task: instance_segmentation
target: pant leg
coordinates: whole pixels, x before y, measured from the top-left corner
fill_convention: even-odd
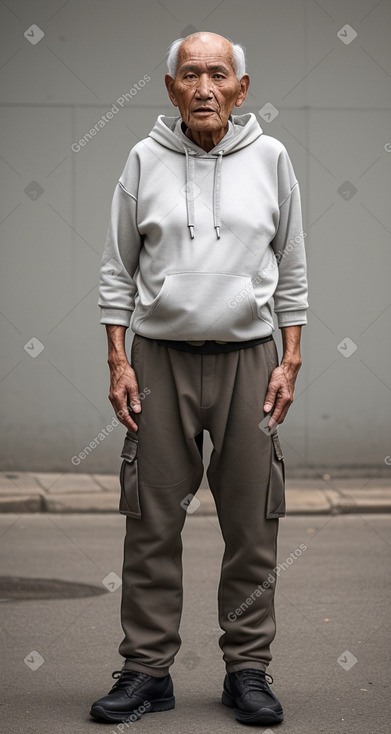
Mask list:
[[[275,341],[270,341],[254,347],[225,355],[218,355],[215,364],[213,383],[209,388],[213,399],[205,410],[205,423],[209,428],[214,448],[207,474],[216,505],[225,545],[218,596],[220,626],[225,631],[219,641],[228,673],[248,666],[265,670],[271,659],[270,645],[275,635],[276,628],[274,606],[275,576],[278,524],[278,518],[284,515],[284,474],[281,470],[282,455],[276,455],[274,442],[279,439],[266,434],[258,427],[264,416],[263,405],[271,372],[279,364]]]
[[[127,512],[124,552],[121,621],[125,636],[118,650],[126,659],[125,666],[157,677],[166,675],[180,646],[179,626],[182,608],[182,548],[181,533],[186,515],[186,505],[182,501],[190,494],[195,494],[202,480],[203,468],[197,436],[202,428],[199,417],[199,397],[197,393],[200,356],[178,352],[136,335],[133,342],[131,361],[138,379],[139,389],[146,396],[142,401],[142,412],[135,417],[139,427],[138,433],[127,432],[128,447],[121,471],[121,487],[123,506]]]

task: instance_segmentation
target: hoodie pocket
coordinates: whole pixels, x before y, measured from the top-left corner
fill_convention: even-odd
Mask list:
[[[248,338],[249,326],[258,319],[257,306],[250,277],[223,273],[181,272],[166,275],[162,288],[153,302],[149,305],[137,304],[134,321],[134,328],[138,330],[141,325],[140,333],[146,336],[156,336],[156,327],[159,323],[159,337],[164,332],[166,338],[181,340],[212,339],[216,338],[228,341],[234,338],[238,340]]]
[[[138,443],[137,439],[131,437],[126,435],[121,455],[123,458],[120,471],[120,480],[121,492],[119,508],[119,513],[138,519],[141,517],[141,511],[139,493],[138,468],[137,457]]]
[[[272,447],[271,452],[271,460],[266,510],[266,519],[280,518],[285,516],[286,512],[285,499],[285,470],[284,457],[279,438],[278,433],[273,433],[271,436]]]

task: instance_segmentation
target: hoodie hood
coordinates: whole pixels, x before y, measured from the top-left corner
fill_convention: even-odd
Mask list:
[[[182,129],[182,117],[169,117],[162,115],[158,116],[157,120],[149,136],[162,146],[185,156],[186,176],[186,183],[184,194],[186,199],[187,217],[187,225],[191,239],[194,239],[195,219],[195,212],[194,199],[196,198],[194,176],[194,170],[197,158],[210,159],[215,159],[213,191],[213,212],[214,226],[217,239],[220,239],[220,232],[221,220],[220,216],[221,206],[220,198],[221,184],[222,158],[227,155],[233,154],[249,145],[262,135],[263,131],[253,113],[249,113],[242,115],[231,115],[228,121],[228,132],[214,148],[207,152],[186,136]]]

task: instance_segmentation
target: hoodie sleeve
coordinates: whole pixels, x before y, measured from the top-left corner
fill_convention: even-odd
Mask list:
[[[279,271],[279,278],[276,290],[273,296],[274,300],[274,310],[276,314],[279,327],[298,325],[303,325],[307,324],[308,295],[307,268],[304,241],[306,234],[303,230],[300,191],[288,154],[284,147],[280,155],[278,165],[279,219],[277,231],[271,245],[277,260]]]
[[[100,324],[116,324],[128,327],[134,307],[134,300],[137,290],[133,277],[138,265],[139,254],[142,243],[142,238],[137,227],[137,188],[131,180],[135,178],[135,170],[129,177],[129,169],[132,169],[131,155],[115,189],[112,201],[110,217],[104,249],[101,262],[100,274],[99,297],[98,303],[101,313]]]

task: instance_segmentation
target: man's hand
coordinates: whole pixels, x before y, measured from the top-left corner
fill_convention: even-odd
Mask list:
[[[271,375],[265,402],[263,407],[264,411],[269,412],[274,409],[269,421],[269,428],[271,432],[276,428],[277,424],[282,424],[293,401],[294,389],[296,378],[301,365],[286,364],[282,360],[281,365],[274,369]]]
[[[273,410],[268,426],[271,433],[280,424],[284,421],[290,406],[293,401],[295,382],[302,363],[300,353],[300,348],[301,326],[282,327],[282,334],[284,351],[284,355],[279,366],[274,369],[269,380],[268,389],[263,407],[263,410],[268,413]]]
[[[134,370],[127,361],[110,363],[110,391],[108,397],[113,406],[116,415],[119,421],[131,431],[138,431],[138,426],[130,416],[128,404],[135,413],[141,412],[141,405],[137,380]]]
[[[125,347],[125,335],[126,327],[118,325],[106,325],[106,329],[108,342],[108,361],[110,372],[110,389],[108,397],[113,406],[116,415],[119,421],[131,431],[138,431],[138,426],[132,418],[129,409],[137,413],[141,412],[141,404],[137,379],[136,375],[126,356]]]

